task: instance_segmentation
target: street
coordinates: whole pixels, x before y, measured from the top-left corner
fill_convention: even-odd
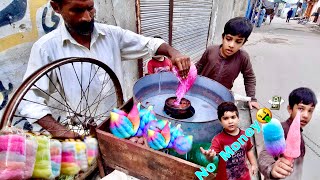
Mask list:
[[[272,106],[267,102],[275,95],[281,96],[285,101],[281,106],[280,110],[272,110],[273,116],[281,121],[285,121],[289,116],[287,110],[289,93],[294,89],[300,87],[308,87],[315,92],[318,100],[318,104],[312,118],[311,122],[304,128],[303,132],[306,145],[306,155],[304,161],[303,180],[316,180],[320,179],[320,175],[318,171],[320,163],[320,103],[319,105],[320,97],[319,69],[320,65],[320,31],[313,27],[304,25],[297,24],[297,21],[292,20],[287,24],[284,19],[275,17],[270,26],[268,21],[268,23],[259,28],[255,28],[248,41],[243,48],[249,53],[257,81],[256,94],[260,106],[269,108]],[[234,85],[233,90],[241,95],[245,95],[242,75],[240,75]],[[257,148],[259,152],[263,143],[261,134],[257,136]],[[255,118],[256,111],[252,111],[253,118]]]

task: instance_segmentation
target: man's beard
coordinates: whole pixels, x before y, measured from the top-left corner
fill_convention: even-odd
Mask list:
[[[91,20],[93,21],[88,22],[84,22],[77,24],[79,25],[74,26],[70,26],[70,25],[66,23],[66,26],[69,31],[72,31],[80,35],[86,36],[91,35],[92,31],[93,33],[94,25],[94,19]]]

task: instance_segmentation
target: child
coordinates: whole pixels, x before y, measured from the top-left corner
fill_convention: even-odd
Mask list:
[[[278,159],[276,159],[270,155],[266,152],[265,148],[260,152],[258,160],[259,169],[261,173],[265,176],[265,179],[277,179],[281,178],[281,179],[285,178],[286,180],[291,179],[298,180],[302,179],[302,173],[303,161],[305,153],[305,144],[301,133],[301,147],[300,145],[301,155],[296,159],[295,159],[293,163],[289,161],[282,157]],[[288,131],[293,119],[296,115],[297,111],[301,111],[301,123],[300,121],[301,128],[304,128],[310,121],[312,117],[313,112],[317,103],[316,97],[313,91],[308,88],[301,87],[292,91],[289,96],[289,104],[287,108],[290,115],[289,119],[281,123],[286,138]]]
[[[231,89],[234,81],[238,76],[240,72],[243,74],[245,88],[247,97],[251,97],[251,102],[249,102],[250,110],[253,107],[259,109],[259,105],[256,101],[255,94],[256,79],[252,67],[248,53],[240,49],[245,43],[252,32],[253,26],[249,20],[243,17],[237,17],[230,20],[225,24],[224,31],[222,35],[222,44],[208,47],[204,53],[202,57],[196,64],[197,69],[199,75],[205,76],[214,80],[225,86],[226,88]]]
[[[200,148],[201,152],[206,156],[208,160],[212,161],[213,157],[217,154],[224,150],[225,146],[231,146],[232,143],[236,142],[241,135],[246,133],[238,127],[239,123],[239,115],[237,107],[231,102],[222,102],[218,107],[218,118],[220,122],[223,127],[223,131],[216,135],[213,139],[209,150],[204,150],[201,146]],[[229,179],[236,180],[250,180],[250,175],[249,170],[246,164],[246,156],[251,164],[251,170],[254,175],[257,171],[257,167],[255,159],[252,148],[253,146],[250,139],[242,145],[241,145],[240,149],[236,151],[234,155],[233,155],[226,161],[220,157],[218,166],[216,180],[225,180]]]
[[[151,60],[150,59],[147,65],[148,70],[148,74],[154,74],[154,73],[170,71],[172,70],[172,63],[169,59],[162,55],[154,55]],[[154,38],[158,38],[163,39],[159,36],[155,36]]]

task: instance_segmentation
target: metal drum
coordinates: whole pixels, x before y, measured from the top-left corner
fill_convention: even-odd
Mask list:
[[[175,119],[166,114],[164,110],[165,101],[169,98],[175,96],[175,93],[178,86],[178,80],[172,72],[163,72],[155,74],[148,75],[138,80],[133,87],[133,96],[135,102],[141,102],[143,107],[148,107],[149,105],[153,105],[157,118],[162,119],[168,119],[174,125],[180,124],[186,135],[193,135],[194,141],[196,143],[210,142],[214,136],[222,130],[222,127],[217,117],[217,108],[219,104],[225,101],[229,101],[234,102],[234,98],[228,89],[219,83],[203,76],[198,76],[193,86],[184,97],[189,100],[195,112],[192,117],[185,119]]]

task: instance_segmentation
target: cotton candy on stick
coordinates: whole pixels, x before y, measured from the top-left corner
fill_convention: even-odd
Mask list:
[[[110,112],[110,130],[116,137],[121,138],[126,138],[130,137],[135,134],[134,131],[133,126],[130,120],[125,116],[118,114],[114,112]]]
[[[142,134],[146,134],[145,128],[148,124],[150,122],[154,120],[156,121],[157,119],[153,110],[153,106],[150,106],[146,109],[145,109],[141,107],[141,103],[139,103],[138,102],[137,107],[139,111],[140,119],[140,124],[138,130],[134,136],[140,137],[144,135]]]
[[[266,150],[271,156],[277,157],[284,152],[286,145],[284,136],[284,132],[282,127],[280,121],[274,118],[272,118],[270,122],[262,125],[262,127],[264,142]]]
[[[128,117],[128,118],[131,122],[133,126],[133,130],[134,134],[136,134],[140,125],[140,117],[138,107],[137,109],[137,104],[134,104],[132,108],[127,117]]]
[[[192,147],[193,138],[194,137],[190,135],[188,136],[180,136],[175,139],[173,147],[176,152],[181,155],[183,155],[190,151]]]
[[[167,144],[166,146],[166,141],[162,134],[160,133],[149,129],[148,132],[147,142],[150,148],[151,147],[153,149],[158,150],[166,148]]]
[[[181,124],[177,124],[179,125],[174,126],[176,127],[170,128],[170,140],[168,146],[168,148],[173,148],[174,142],[177,137],[182,136],[183,136],[183,132],[181,128]]]
[[[301,140],[300,121],[300,111],[298,111],[289,129],[286,140],[286,148],[284,152],[284,154],[285,158],[291,161],[294,159],[299,157],[301,153],[300,148],[301,144]]]

